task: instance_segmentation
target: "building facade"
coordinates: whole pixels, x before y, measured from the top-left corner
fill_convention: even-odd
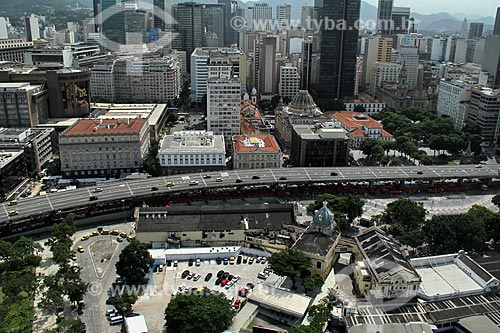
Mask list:
[[[0,127],[35,127],[46,120],[48,116],[47,91],[42,85],[32,85],[28,83],[0,83]]]
[[[209,131],[180,131],[164,137],[158,152],[158,157],[162,170],[162,174],[167,175],[182,173],[198,172],[218,170],[222,170],[226,168],[225,157],[225,148],[224,137],[221,135],[214,135],[214,133]]]
[[[249,169],[280,168],[283,163],[283,158],[281,150],[273,135],[255,135],[249,136],[237,135],[232,138],[233,150],[232,148],[233,166],[234,169]]]
[[[449,117],[452,121],[456,130],[460,132],[465,125],[468,105],[471,99],[472,86],[462,81],[452,80],[454,81],[446,81],[442,80],[439,85],[439,89],[437,105],[437,113],[440,115]]]
[[[281,97],[285,97],[291,99],[296,95],[300,89],[301,81],[300,76],[298,70],[296,66],[292,66],[292,64],[287,64],[280,67],[279,85],[279,89],[278,93]]]
[[[140,119],[103,119],[99,120],[89,119],[82,119],[59,135],[59,147],[62,173],[64,177],[82,178],[115,177],[125,174],[136,172],[141,169],[143,159],[147,153],[150,141],[148,120]]]
[[[472,89],[470,105],[469,108],[466,123],[478,125],[481,129],[484,144],[491,148],[497,147],[497,143],[500,130],[500,90],[494,90],[487,88],[482,88],[478,87]]]
[[[27,42],[22,39],[7,39],[3,40],[0,40],[0,61],[9,61],[13,62],[20,63],[24,62],[24,55],[28,52],[33,50],[33,42]]]

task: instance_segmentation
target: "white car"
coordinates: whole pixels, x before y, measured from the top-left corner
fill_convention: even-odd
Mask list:
[[[223,179],[221,178],[216,178],[216,182],[223,182]]]
[[[198,181],[193,180],[191,181],[190,181],[189,185],[191,186],[200,184],[198,182]]]

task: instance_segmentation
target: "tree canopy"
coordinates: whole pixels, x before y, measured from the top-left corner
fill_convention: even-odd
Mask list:
[[[295,289],[295,280],[301,273],[309,268],[311,264],[311,260],[303,253],[297,250],[293,249],[288,249],[283,251],[273,253],[269,259],[269,263],[271,264],[273,269],[278,275],[290,277],[292,279],[293,287]]]
[[[132,241],[129,245],[126,246],[120,254],[119,259],[115,266],[117,274],[124,278],[128,285],[145,285],[148,281],[147,275],[154,261],[147,249],[146,245],[136,241]]]
[[[161,167],[158,156],[158,152],[160,147],[158,140],[155,140],[151,141],[150,146],[146,155],[143,160],[143,170],[147,173],[154,177],[160,176],[161,174]]]
[[[364,202],[359,196],[354,196],[350,195],[344,196],[337,196],[326,193],[316,197],[315,201],[307,207],[308,213],[313,213],[322,207],[324,201],[326,201],[329,208],[335,216],[335,220],[339,229],[344,229],[350,225],[354,220],[356,218],[362,216],[363,212]]]
[[[165,318],[169,333],[197,333],[201,332],[208,333],[219,333],[225,331],[231,324],[234,313],[228,300],[223,294],[219,293],[213,292],[205,288],[201,293],[179,294],[172,299],[165,310]]]

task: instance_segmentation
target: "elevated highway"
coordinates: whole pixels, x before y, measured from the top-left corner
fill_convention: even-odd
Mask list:
[[[490,180],[496,178],[500,178],[499,173],[500,164],[478,166],[472,165],[448,166],[364,167],[316,168],[291,168],[223,171],[204,173],[197,173],[151,178],[145,180],[123,181],[100,185],[102,192],[94,193],[94,188],[90,187],[58,192],[19,200],[17,205],[9,206],[7,202],[0,204],[0,227],[30,221],[34,222],[51,217],[57,216],[58,212],[66,213],[75,210],[82,210],[97,206],[109,206],[111,211],[120,211],[121,207],[142,200],[155,197],[160,198],[183,192],[187,194],[194,192],[213,190],[219,188],[242,188],[251,186],[284,184],[295,185],[333,184],[353,182],[405,181],[424,180],[473,179]],[[12,215],[11,211],[16,211],[16,215]],[[91,197],[98,197],[92,201]]]

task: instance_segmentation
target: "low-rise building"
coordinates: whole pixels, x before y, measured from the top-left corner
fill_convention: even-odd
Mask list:
[[[210,131],[180,131],[164,137],[159,150],[158,155],[163,174],[166,175],[181,173],[185,173],[209,171],[226,169],[225,154],[225,143],[223,135],[216,135]]]
[[[360,148],[362,142],[368,138],[389,141],[394,141],[394,137],[388,132],[383,129],[383,125],[379,122],[361,112],[343,111],[332,112],[331,114],[341,125],[346,130],[350,140],[350,144],[352,148]]]
[[[21,150],[9,150],[11,151],[3,150],[0,154],[0,194],[3,199],[8,192],[14,189],[26,175],[26,167],[24,157],[24,152],[21,148]]]
[[[0,61],[10,61],[18,63],[24,63],[24,55],[32,50],[34,46],[32,41],[26,41],[23,39],[5,39],[0,41]]]
[[[346,132],[338,122],[327,122],[315,125],[303,124],[297,124],[292,127],[293,131],[291,140],[290,161],[294,167],[319,167],[344,166],[348,165],[349,157],[349,138]]]
[[[340,238],[340,233],[336,229],[336,225],[333,213],[327,208],[327,202],[323,202],[323,207],[316,212],[312,222],[307,229],[294,244],[292,248],[301,252],[311,259],[311,265],[308,271],[312,274],[319,274],[324,280],[327,277],[331,270],[335,261],[335,249],[339,242]]]
[[[140,171],[143,159],[147,153],[150,142],[148,120],[140,119],[82,119],[59,135],[59,145],[62,176],[75,178],[118,177],[122,175]]]
[[[270,126],[266,125],[269,122],[265,122],[260,111],[256,105],[252,103],[248,99],[244,99],[244,100],[241,104],[240,111],[241,109],[240,118],[241,116],[240,129],[242,135],[264,135],[269,134],[270,130]],[[248,95],[245,95],[246,98]]]
[[[0,128],[0,149],[23,149],[27,172],[31,175],[38,174],[45,168],[53,157],[56,146],[56,133],[54,128],[27,128]]]
[[[273,135],[262,135],[248,136],[238,135],[232,137],[233,150],[232,154],[233,160],[233,165],[234,169],[248,169],[271,168],[279,168],[283,165],[282,153],[280,148]]]
[[[173,206],[169,208],[157,207],[137,208],[136,214],[136,236],[139,241],[153,248],[217,246],[236,245],[257,245],[265,248],[265,243],[256,244],[254,235],[258,235],[275,233],[279,234],[289,226],[295,226],[295,220],[292,204],[271,204],[269,205],[233,205],[211,206]]]
[[[378,99],[376,99],[365,93],[359,95],[358,99],[352,100],[348,100],[344,103],[347,111],[357,111],[356,108],[359,107],[363,107],[365,111],[363,112],[369,115],[378,113],[382,111],[386,106],[384,102]]]
[[[421,279],[402,251],[400,245],[387,236],[379,229],[372,227],[361,234],[355,237],[360,253],[355,266],[356,287],[360,293],[364,296],[377,299],[389,299],[400,298],[402,302],[404,299],[410,299],[416,296],[421,284]]]

